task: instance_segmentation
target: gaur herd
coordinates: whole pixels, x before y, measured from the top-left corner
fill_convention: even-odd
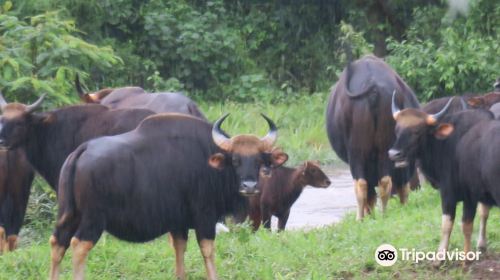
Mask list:
[[[0,253],[14,250],[18,243],[18,236],[26,211],[31,186],[35,172],[45,179],[57,194],[58,212],[55,230],[50,238],[51,254],[50,279],[58,279],[62,259],[70,245],[73,251],[73,279],[83,279],[86,257],[105,230],[120,239],[132,242],[147,242],[168,232],[175,252],[175,273],[177,278],[185,280],[184,254],[186,250],[189,228],[194,230],[204,261],[208,280],[217,278],[214,257],[214,243],[217,222],[230,215],[237,221],[243,221],[248,217],[255,231],[262,225],[269,230],[272,216],[278,217],[278,230],[284,230],[292,207],[306,186],[328,188],[332,183],[316,161],[309,160],[294,168],[283,166],[289,156],[276,145],[277,128],[272,119],[262,115],[270,130],[264,137],[247,134],[231,136],[221,128],[229,113],[211,124],[192,100],[180,93],[148,93],[139,87],[108,88],[85,94],[77,75],[75,81],[76,90],[84,103],[39,113],[45,94],[32,104],[9,103],[0,95],[0,226]],[[350,61],[331,91],[326,110],[326,134],[337,156],[348,164],[354,181],[358,221],[374,211],[378,193],[383,213],[392,194],[397,194],[403,204],[407,202],[410,190],[418,185],[417,168],[440,194],[442,211],[441,241],[437,251],[447,251],[458,202],[463,201],[462,226],[465,252],[472,251],[471,238],[475,213],[479,208],[480,224],[477,248],[486,250],[486,225],[490,208],[500,204],[500,147],[500,102],[500,79],[495,82],[493,92],[482,95],[466,94],[460,97],[435,99],[422,107],[412,90],[394,70],[381,59],[374,56],[366,56],[354,61]]]

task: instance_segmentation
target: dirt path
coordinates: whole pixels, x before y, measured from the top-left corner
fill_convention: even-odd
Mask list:
[[[344,165],[337,167],[324,167],[323,169],[331,179],[332,185],[326,189],[319,189],[310,187],[306,187],[299,198],[292,207],[289,219],[287,225],[287,229],[313,228],[332,224],[341,220],[346,212],[356,209],[356,201],[353,186],[353,181],[348,167]],[[277,219],[273,217],[272,224],[274,229],[277,225]]]

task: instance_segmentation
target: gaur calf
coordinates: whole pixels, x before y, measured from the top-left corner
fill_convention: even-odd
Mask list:
[[[295,168],[291,168],[282,166],[273,170],[273,175],[270,177],[262,177],[259,182],[260,195],[249,197],[249,216],[252,222],[254,230],[258,229],[262,221],[264,227],[269,229],[271,225],[270,221],[272,215],[278,217],[278,228],[280,231],[285,229],[287,221],[289,217],[291,207],[300,196],[304,188],[308,185],[319,188],[326,188],[332,184],[326,174],[322,171],[317,163],[312,161],[307,161]]]

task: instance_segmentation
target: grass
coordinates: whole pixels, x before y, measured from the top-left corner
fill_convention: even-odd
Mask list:
[[[391,199],[388,212],[384,217],[378,211],[374,217],[368,218],[361,222],[356,221],[353,213],[347,215],[345,219],[336,225],[308,231],[288,231],[281,233],[276,233],[260,230],[254,235],[247,226],[235,226],[230,233],[219,234],[216,241],[216,263],[220,279],[306,279],[359,278],[376,279],[398,278],[409,279],[468,279],[472,276],[463,270],[458,262],[449,263],[439,269],[434,269],[429,262],[415,263],[398,261],[393,267],[381,267],[374,261],[374,251],[380,244],[388,243],[398,248],[415,248],[422,251],[434,251],[439,244],[441,214],[438,192],[426,185],[422,191],[412,193],[408,206],[401,206],[396,199]],[[87,270],[87,279],[174,279],[174,255],[165,236],[145,244],[132,244],[120,241],[106,233],[89,255]],[[0,257],[0,279],[41,279],[48,275],[50,250],[46,241],[50,233],[46,230],[46,238],[42,240],[32,240],[17,251]],[[205,275],[202,259],[192,231],[186,255],[186,268],[189,279],[202,279]],[[500,225],[494,222],[500,218],[498,209],[493,209],[488,227],[489,254],[500,252]],[[463,238],[458,221],[451,237],[450,249],[462,248]],[[63,262],[63,279],[71,279],[71,249]],[[478,222],[476,218],[474,241],[477,237]],[[460,209],[457,214],[458,220],[461,214]]]

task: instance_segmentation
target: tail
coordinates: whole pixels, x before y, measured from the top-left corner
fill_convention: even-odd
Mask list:
[[[74,196],[74,181],[76,170],[76,164],[81,154],[85,151],[87,147],[87,143],[83,143],[85,144],[80,145],[76,150],[69,155],[62,167],[58,187],[58,196],[59,212],[57,225],[60,226],[69,222],[75,216],[76,210],[75,208],[76,204]]]
[[[188,106],[188,110],[190,114],[206,121],[207,121],[206,117],[203,114],[199,109],[197,105],[193,102],[189,102]]]

